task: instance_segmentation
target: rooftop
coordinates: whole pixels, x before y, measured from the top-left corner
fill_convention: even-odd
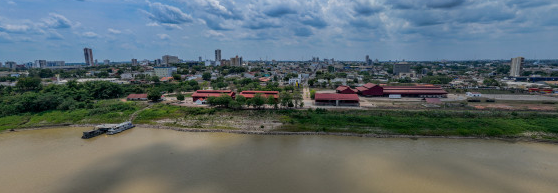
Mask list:
[[[315,100],[346,100],[359,101],[359,98],[357,94],[345,94],[327,93],[316,93],[315,96]]]

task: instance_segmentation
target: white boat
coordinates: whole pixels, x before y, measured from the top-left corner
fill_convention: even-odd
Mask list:
[[[116,134],[129,129],[133,128],[135,126],[130,122],[126,122],[119,124],[115,125],[108,130],[107,133],[107,134],[111,135]]]

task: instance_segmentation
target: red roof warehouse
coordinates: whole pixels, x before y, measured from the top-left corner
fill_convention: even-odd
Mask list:
[[[272,96],[276,99],[274,100],[278,100],[279,96],[279,92],[277,91],[243,91],[239,94],[245,97],[246,99],[250,99],[254,97],[255,95],[259,93],[262,94],[263,97],[268,98],[270,96]]]
[[[357,87],[358,94],[362,96],[388,96],[392,94],[398,94],[402,96],[409,97],[434,98],[438,98],[445,97],[448,93],[439,86],[430,85],[408,86],[382,86],[370,83],[367,83],[361,87]],[[338,94],[343,92],[339,92],[339,87],[337,90]]]
[[[192,94],[193,102],[195,102],[199,99],[203,100],[207,100],[207,98],[212,97],[218,97],[224,94],[229,96],[233,98],[234,100],[235,96],[235,93],[230,90],[197,90],[196,92]]]
[[[401,96],[413,97],[430,98],[436,98],[445,97],[448,93],[440,87],[434,86],[385,86],[383,91],[384,95],[397,94],[401,94]]]
[[[361,87],[357,87],[358,93],[359,94],[363,96],[383,96],[383,87],[380,86],[372,83],[367,83]]]
[[[148,100],[147,94],[130,94],[127,96],[127,100],[129,101],[138,100]]]
[[[359,98],[357,94],[346,94],[326,93],[316,93],[315,96],[315,104],[318,105],[323,105],[344,106],[360,106],[359,102]]]
[[[356,94],[357,92],[357,90],[356,89],[352,89],[348,86],[342,85],[338,87],[337,86],[336,92],[342,94]]]

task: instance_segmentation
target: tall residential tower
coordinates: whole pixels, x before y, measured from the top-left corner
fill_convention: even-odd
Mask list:
[[[85,62],[87,66],[93,66],[95,65],[93,57],[92,50],[91,48],[84,48],[84,50]]]
[[[215,61],[221,61],[221,50],[220,49],[216,49],[215,52]]]
[[[512,58],[511,61],[510,76],[513,77],[519,77],[521,74],[522,67],[524,63],[524,58],[522,57],[515,57],[517,58]]]

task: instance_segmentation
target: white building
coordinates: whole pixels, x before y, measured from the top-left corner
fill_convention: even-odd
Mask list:
[[[46,62],[48,61],[45,60],[35,60],[35,63],[33,67],[36,68],[44,68],[46,66]]]
[[[146,59],[144,61],[143,59],[140,63],[140,65],[144,66],[149,65],[150,61]]]
[[[466,96],[471,97],[480,97],[483,95],[479,92],[466,92]]]
[[[104,65],[110,65],[110,60],[106,59],[103,61]]]
[[[154,67],[154,72],[155,76],[160,77],[158,78],[167,77],[172,77],[173,73],[177,72],[177,68],[175,67]]]
[[[298,85],[296,84],[300,85],[302,83],[302,79],[300,74],[299,73],[298,78],[293,78],[289,79],[289,84],[292,85]]]

